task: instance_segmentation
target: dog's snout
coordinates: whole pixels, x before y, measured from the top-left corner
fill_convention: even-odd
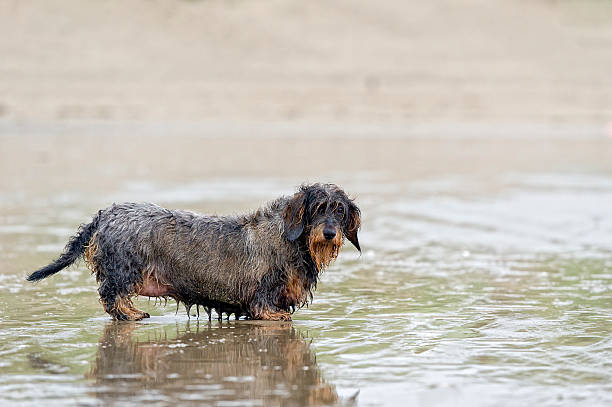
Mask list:
[[[326,228],[323,230],[323,234],[326,240],[331,240],[336,237],[336,233],[335,229],[330,228]]]

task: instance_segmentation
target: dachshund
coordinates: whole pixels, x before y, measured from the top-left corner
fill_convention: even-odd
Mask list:
[[[99,294],[104,310],[116,320],[139,320],[149,317],[148,313],[136,309],[131,299],[137,296],[172,298],[185,304],[188,315],[192,305],[203,306],[210,320],[213,309],[220,320],[223,314],[262,320],[290,320],[294,311],[309,303],[321,272],[336,258],[346,237],[361,253],[358,237],[361,221],[361,211],[341,188],[333,184],[315,184],[300,186],[294,195],[281,197],[250,213],[237,216],[208,216],[186,211],[166,209],[150,203],[129,203],[115,204],[98,212],[90,223],[81,225],[76,235],[72,236],[59,258],[28,276],[27,281],[38,281],[56,273],[83,257],[99,285]]]

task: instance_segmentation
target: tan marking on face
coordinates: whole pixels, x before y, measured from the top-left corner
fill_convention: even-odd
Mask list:
[[[342,235],[340,230],[336,227],[336,236],[331,240],[326,239],[323,234],[324,225],[320,224],[309,233],[309,250],[312,258],[318,270],[321,271],[328,266],[331,262],[337,258],[342,244]]]

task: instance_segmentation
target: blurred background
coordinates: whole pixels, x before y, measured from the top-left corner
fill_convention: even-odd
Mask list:
[[[359,405],[586,405],[610,405],[612,397],[612,2],[597,0],[479,0],[393,1],[193,0],[189,1],[5,0],[0,3],[0,328],[0,400],[19,405],[115,404],[304,405],[350,403],[357,390]],[[323,275],[313,305],[295,314],[292,328],[252,326],[243,322],[200,323],[173,307],[138,303],[155,317],[146,323],[127,326],[113,325],[97,303],[96,284],[81,264],[37,285],[25,285],[24,275],[55,258],[77,226],[101,208],[119,201],[151,201],[168,207],[226,215],[251,210],[306,181],[339,183],[363,210],[362,255],[347,245],[334,266]]]

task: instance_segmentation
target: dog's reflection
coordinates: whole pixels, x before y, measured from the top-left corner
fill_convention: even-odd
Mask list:
[[[316,405],[337,404],[339,400],[334,387],[324,382],[309,344],[291,324],[260,325],[252,323],[200,324],[179,328],[155,327],[127,322],[111,322],[106,325],[98,347],[96,358],[87,377],[94,380],[95,395],[104,405],[147,402],[210,404],[229,403],[236,405]]]

